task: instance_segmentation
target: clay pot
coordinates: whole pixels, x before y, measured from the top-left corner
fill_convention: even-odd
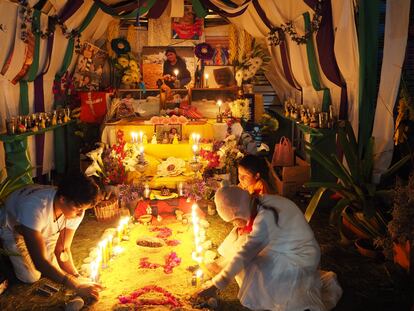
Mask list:
[[[361,238],[356,240],[354,244],[360,254],[366,257],[372,258],[375,259],[383,259],[384,257],[381,250],[377,248],[375,248],[371,240],[369,239],[365,239]]]

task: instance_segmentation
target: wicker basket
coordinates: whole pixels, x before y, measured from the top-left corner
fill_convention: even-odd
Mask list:
[[[119,206],[118,204],[118,200],[116,196],[111,196],[109,199],[100,201],[99,203],[95,205],[94,209],[95,215],[98,221],[107,221],[119,216],[120,212]]]

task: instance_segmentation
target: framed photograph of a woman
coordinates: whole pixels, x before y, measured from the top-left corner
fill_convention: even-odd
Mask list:
[[[195,40],[201,40],[202,38],[204,26],[204,19],[197,17],[193,10],[191,5],[184,5],[184,16],[182,17],[172,19],[172,39]]]

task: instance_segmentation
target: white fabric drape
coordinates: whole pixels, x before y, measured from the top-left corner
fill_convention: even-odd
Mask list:
[[[401,75],[401,71],[404,60],[407,41],[410,6],[410,0],[395,0],[391,1],[387,1],[386,14],[384,49],[380,84],[375,115],[373,133],[375,140],[374,182],[378,182],[382,173],[388,168],[391,163],[393,152],[393,139],[394,129],[393,110],[398,94]]]
[[[356,137],[358,137],[358,122],[359,118],[358,107],[359,77],[359,54],[357,33],[355,24],[354,5],[353,0],[342,0],[340,1],[332,1],[332,13],[335,39],[334,46],[335,57],[342,76],[347,86],[348,108],[348,119],[351,123],[355,133]]]

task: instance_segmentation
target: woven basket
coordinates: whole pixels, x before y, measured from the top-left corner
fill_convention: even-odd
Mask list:
[[[107,221],[119,216],[120,212],[119,206],[118,204],[118,200],[116,196],[112,196],[107,200],[103,200],[96,204],[94,208],[95,215],[98,221]]]

